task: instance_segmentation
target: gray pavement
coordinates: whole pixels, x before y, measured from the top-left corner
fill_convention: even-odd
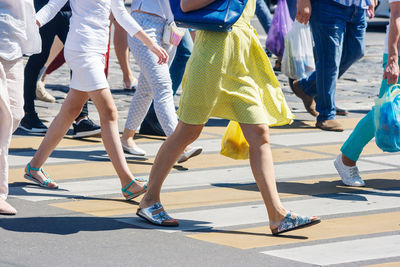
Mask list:
[[[161,229],[146,223],[136,216],[137,202],[122,201],[119,189],[120,185],[99,138],[77,141],[67,135],[47,162],[45,168],[60,183],[60,190],[46,190],[25,182],[23,178],[23,168],[37,148],[43,136],[16,132],[10,151],[10,202],[20,211],[16,217],[0,217],[0,234],[3,244],[0,248],[0,266],[326,266],[400,266],[400,182],[399,153],[383,154],[371,141],[359,163],[361,173],[368,185],[362,189],[343,187],[332,163],[338,153],[340,147],[358,121],[371,107],[378,92],[382,73],[381,69],[385,20],[376,20],[367,35],[366,56],[348,70],[338,83],[336,97],[338,106],[349,109],[349,116],[341,119],[346,128],[344,133],[333,133],[316,130],[313,126],[313,117],[306,113],[302,103],[292,93],[283,74],[277,74],[288,102],[297,119],[293,125],[271,129],[271,140],[279,192],[285,206],[300,213],[322,216],[323,222],[315,227],[294,232],[279,238],[270,236],[267,226],[267,218],[264,206],[253,179],[247,161],[234,161],[218,155],[226,121],[213,118],[196,144],[204,146],[204,154],[175,167],[165,182],[161,199],[168,210],[182,222],[178,229]],[[64,66],[47,78],[47,88],[58,99],[55,104],[36,101],[39,115],[49,124],[58,111],[66,95],[70,71]],[[109,81],[119,113],[119,126],[122,131],[133,93],[122,91],[122,76],[112,49]],[[144,157],[125,156],[135,176],[147,178],[155,155],[163,139],[141,135],[137,142],[149,153]],[[255,18],[253,22],[259,33],[263,44],[266,36]],[[98,122],[98,114],[90,103],[90,117]],[[132,58],[132,67],[137,78],[139,71]]]

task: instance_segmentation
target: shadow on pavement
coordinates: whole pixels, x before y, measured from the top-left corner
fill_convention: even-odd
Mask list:
[[[400,190],[400,180],[392,179],[370,179],[366,181],[366,187],[361,188],[344,186],[340,180],[330,181],[319,181],[312,184],[293,181],[277,182],[278,192],[303,196],[305,195],[322,198],[328,198],[344,200],[367,201],[367,199],[363,196],[357,195],[360,194],[387,196],[400,197],[400,194],[396,193],[392,193],[389,191]],[[255,183],[242,184],[232,183],[217,183],[219,184],[211,184],[216,187],[227,187],[239,190],[260,191]],[[370,191],[373,190],[381,190],[387,192],[382,192]]]

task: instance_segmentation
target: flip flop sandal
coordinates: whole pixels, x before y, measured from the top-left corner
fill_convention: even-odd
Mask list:
[[[125,193],[129,195],[125,196],[124,196],[126,200],[130,200],[135,198],[143,194],[147,191],[147,183],[144,185],[144,189],[138,192],[134,193],[133,193],[128,190],[131,185],[135,182],[138,181],[142,182],[146,182],[148,181],[144,179],[136,178],[135,178],[126,186],[121,189],[122,193]]]
[[[175,227],[179,226],[179,224],[178,220],[174,219],[168,215],[168,213],[164,210],[156,214],[152,214],[156,211],[163,209],[163,206],[158,202],[153,205],[153,206],[146,208],[140,208],[138,209],[136,214],[150,223],[156,225],[160,226]]]
[[[287,214],[276,229],[271,229],[272,234],[274,235],[278,235],[282,233],[297,229],[302,228],[308,227],[321,222],[320,218],[319,218],[315,216],[310,217],[306,216],[295,215],[291,212],[288,212]]]
[[[56,181],[49,178],[49,176],[43,169],[43,168],[32,168],[29,162],[27,165],[28,170],[28,174],[25,174],[24,177],[26,179],[37,184],[42,187],[50,189],[58,189],[58,185],[57,185],[54,187],[50,187],[49,184]],[[48,179],[46,179],[42,182],[41,182],[36,178],[31,175],[31,170],[37,171],[41,171],[46,177]]]

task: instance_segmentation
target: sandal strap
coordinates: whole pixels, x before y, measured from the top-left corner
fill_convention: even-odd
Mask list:
[[[148,181],[146,179],[140,178],[134,178],[130,183],[121,189],[122,192],[128,194],[128,195],[132,195],[135,194],[129,191],[128,190],[131,185],[137,181],[142,182],[146,182]],[[147,183],[144,185],[144,189],[147,190]]]
[[[27,164],[28,172],[29,176],[33,176],[31,174],[31,170],[38,171],[43,171],[43,169],[41,168],[35,168],[30,165],[30,163]]]
[[[121,190],[123,193],[127,193],[128,195],[132,195],[133,193],[127,190],[135,181],[136,180],[132,180],[129,184],[122,188]]]

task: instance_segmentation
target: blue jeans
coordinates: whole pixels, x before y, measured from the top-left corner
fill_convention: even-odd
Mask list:
[[[290,15],[293,21],[295,20],[297,11],[297,0],[286,0],[287,2],[288,7]]]
[[[191,37],[189,31],[186,31],[186,32],[179,45],[178,45],[176,53],[172,63],[170,67],[170,73],[172,82],[172,86],[173,94],[175,95],[181,83],[183,75],[185,70],[186,64],[191,54],[193,47],[193,42]]]
[[[375,135],[374,116],[374,111],[372,110],[366,114],[362,120],[360,120],[351,134],[341,148],[341,151],[345,156],[354,161],[357,161],[363,149],[368,143]],[[382,79],[380,90],[379,97],[381,97],[388,91],[389,87],[386,79]],[[385,69],[389,55],[385,54],[383,56],[383,69]],[[399,77],[398,83],[400,83],[400,79]]]
[[[256,8],[255,13],[257,17],[265,32],[268,34],[269,29],[271,25],[272,20],[272,16],[269,9],[266,4],[265,1],[266,0],[256,0]]]
[[[366,28],[366,13],[364,9],[354,6],[348,7],[337,3],[331,0],[312,0],[312,14],[310,20],[310,24],[313,35],[315,45],[314,52],[316,59],[316,70],[308,77],[299,82],[305,93],[313,97],[317,96],[316,101],[316,108],[319,113],[317,120],[320,121],[334,119],[336,114],[335,97],[336,84],[337,80],[350,66],[364,55],[365,45],[364,41]]]

